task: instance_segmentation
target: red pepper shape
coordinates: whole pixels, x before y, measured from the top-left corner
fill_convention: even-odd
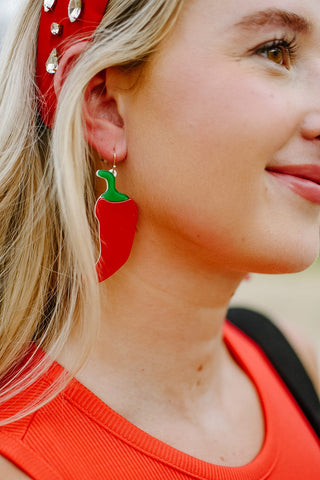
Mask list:
[[[95,207],[95,213],[99,223],[100,245],[100,255],[96,265],[96,269],[99,282],[103,281],[109,277],[119,269],[127,260],[130,254],[135,233],[138,214],[137,206],[134,201],[124,194],[118,192],[115,187],[115,180],[114,176],[110,171],[100,170],[96,173],[100,177],[106,179],[108,187],[106,192],[99,197]]]

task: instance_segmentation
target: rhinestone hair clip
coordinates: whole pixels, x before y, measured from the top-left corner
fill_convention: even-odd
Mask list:
[[[89,37],[92,35],[100,23],[106,10],[108,0],[43,0],[43,6],[40,21],[38,38],[37,57],[36,84],[39,90],[39,109],[42,120],[47,126],[52,127],[55,114],[57,101],[53,86],[53,81],[54,75],[59,67],[59,60],[74,38]]]

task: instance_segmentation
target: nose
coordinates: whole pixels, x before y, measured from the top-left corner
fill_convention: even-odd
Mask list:
[[[308,140],[320,140],[320,111],[313,111],[313,112],[308,113],[304,120],[301,127],[301,133],[304,138]]]

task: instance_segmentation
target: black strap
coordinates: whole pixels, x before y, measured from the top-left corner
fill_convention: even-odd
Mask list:
[[[227,314],[227,319],[251,338],[261,347],[293,395],[319,438],[320,440],[320,401],[313,385],[305,369],[297,355],[286,338],[282,333],[268,318],[261,314],[244,308],[230,308]]]

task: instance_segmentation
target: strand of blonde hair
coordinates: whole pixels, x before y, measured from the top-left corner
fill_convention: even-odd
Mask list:
[[[90,79],[102,70],[114,66],[133,68],[143,64],[165,36],[177,18],[183,0],[110,0],[107,12],[94,36],[70,73],[63,87],[59,100],[55,125],[52,132],[40,122],[37,112],[37,94],[35,79],[37,32],[42,4],[41,0],[29,0],[19,21],[3,46],[0,61],[2,68],[0,79],[0,118],[6,119],[0,126],[0,326],[0,404],[24,390],[49,368],[51,361],[59,355],[75,330],[84,355],[75,359],[69,374],[74,375],[84,362],[99,330],[99,294],[94,266],[97,253],[96,225],[94,215],[94,156],[84,140],[81,108],[84,91]],[[13,375],[8,376],[20,362],[32,342],[46,351],[48,355],[30,371],[26,363]],[[62,377],[41,398],[14,417],[19,418],[37,409],[59,392],[69,378]]]

